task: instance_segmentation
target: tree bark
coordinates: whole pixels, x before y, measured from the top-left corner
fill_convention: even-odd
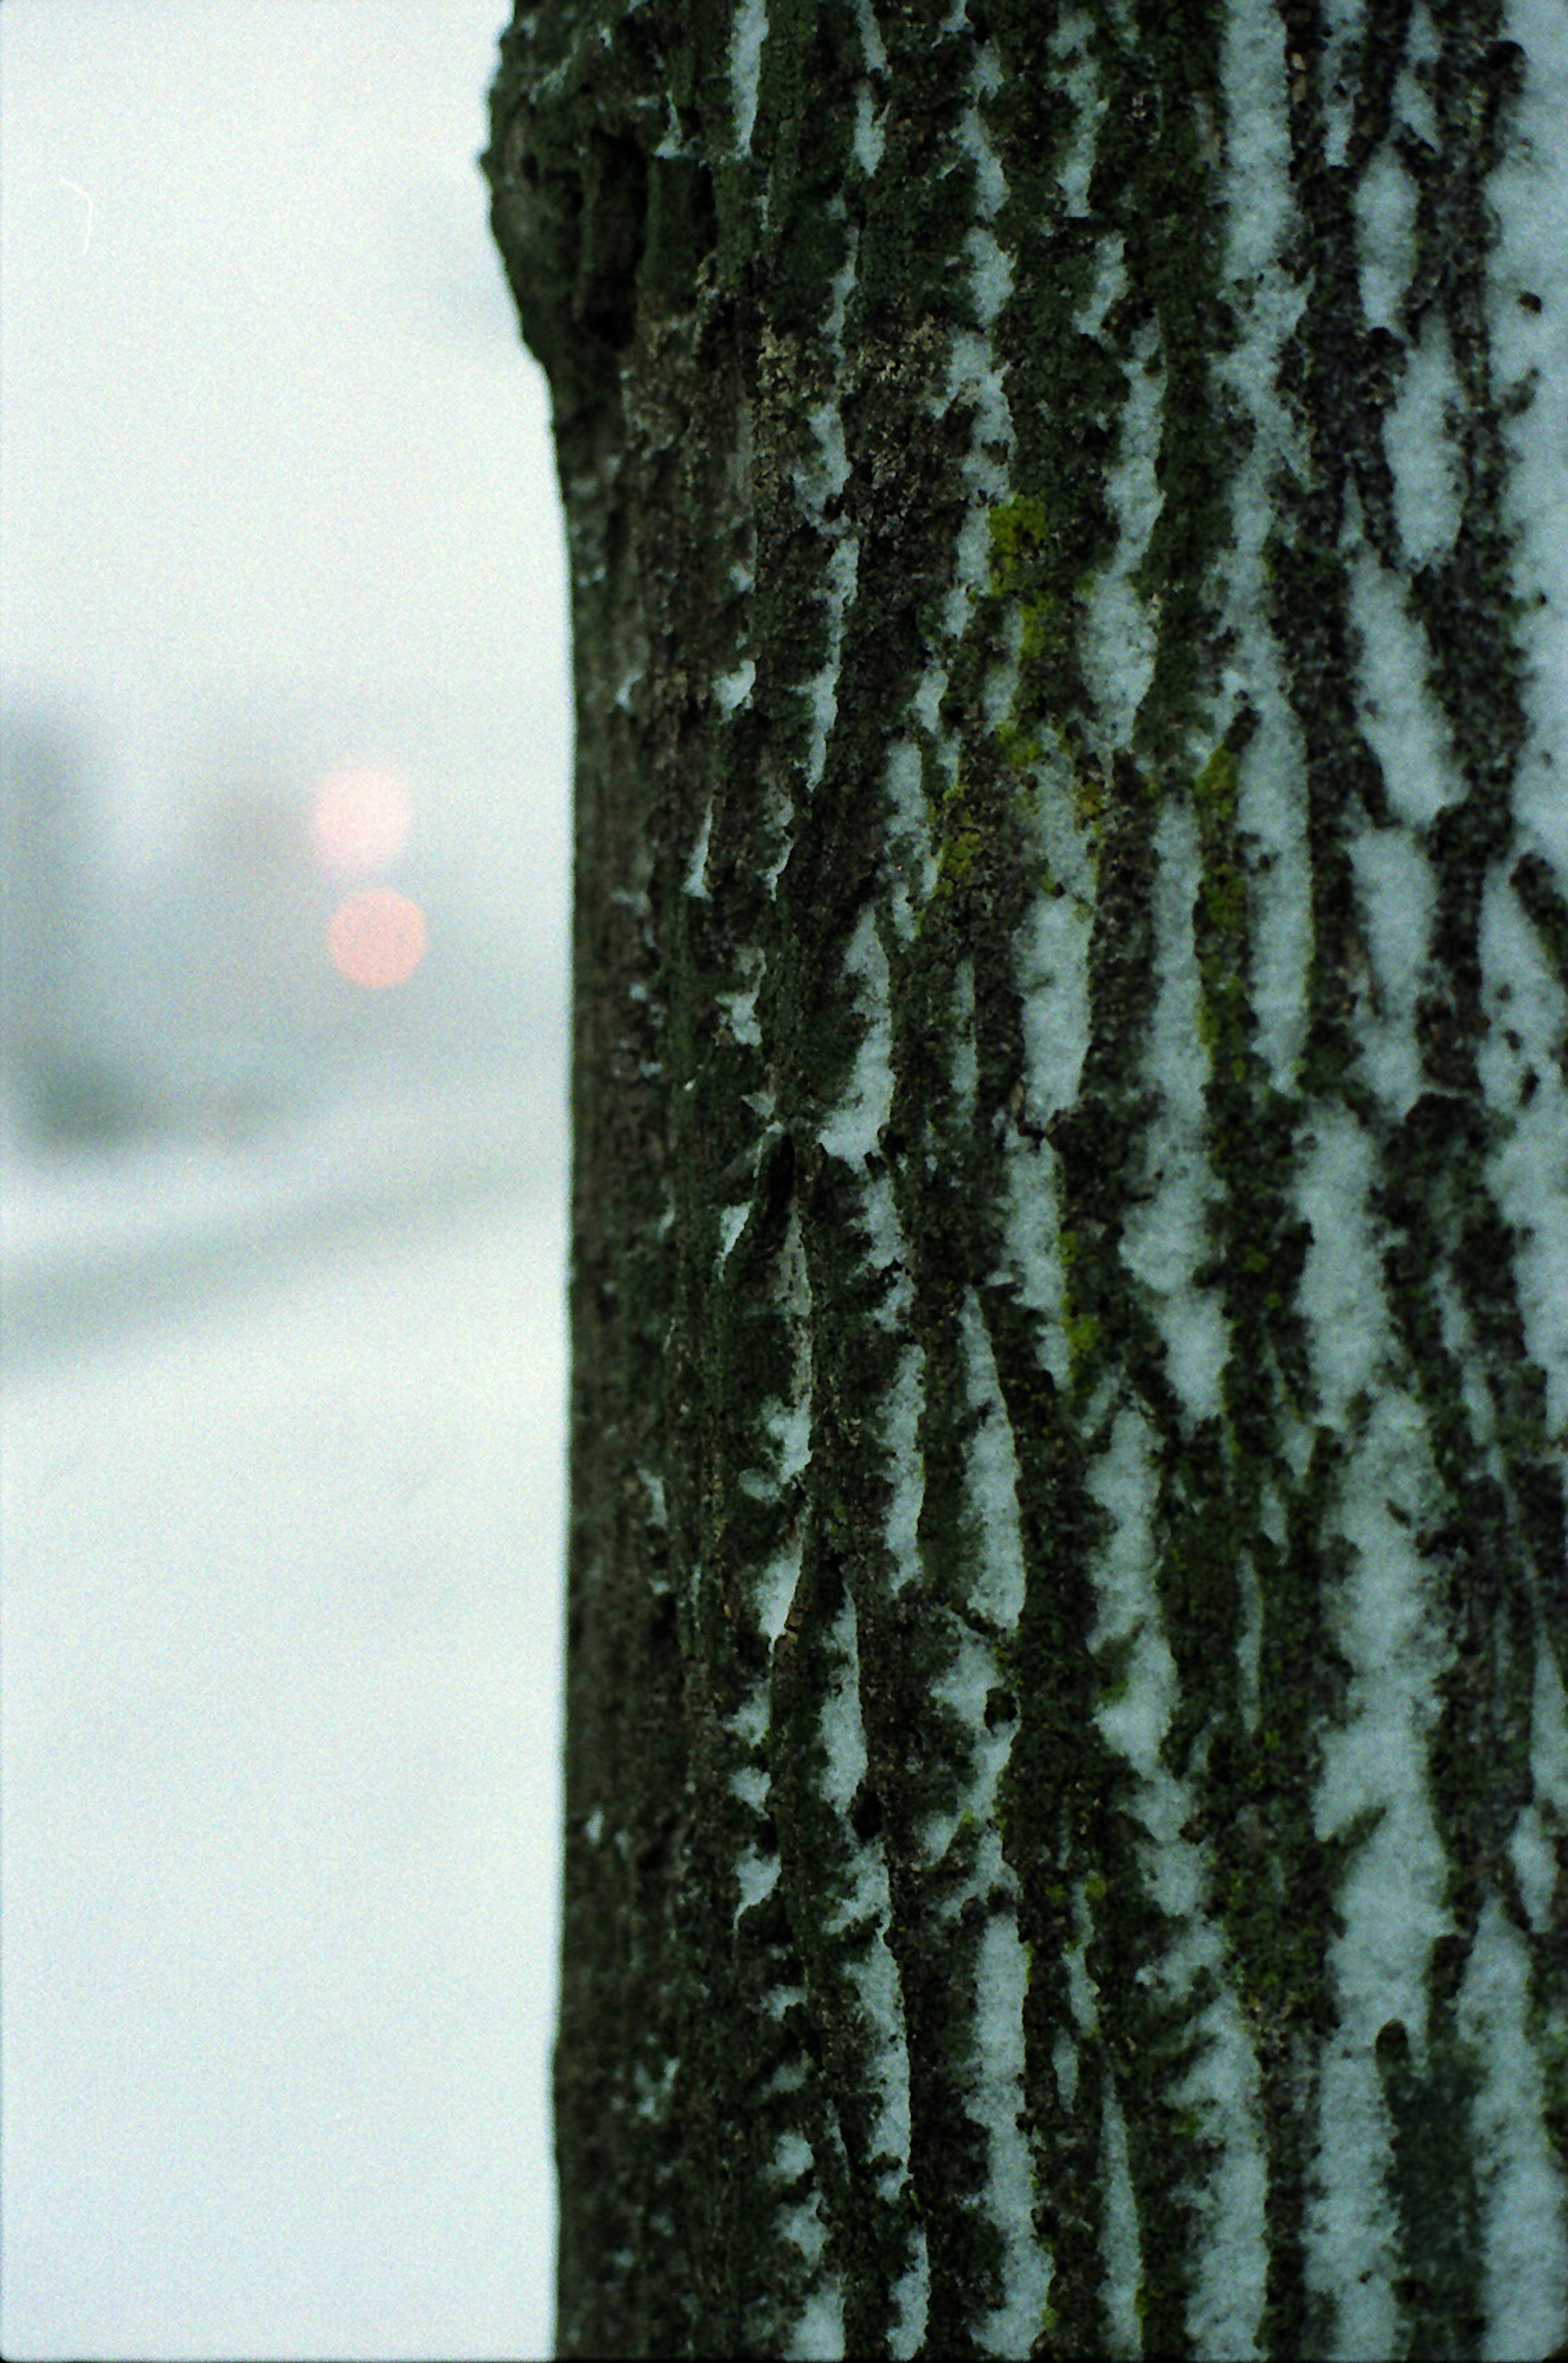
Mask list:
[[[1568,2335],[1568,1602],[1562,1448],[1568,1434],[1568,13],[1547,0],[567,0],[519,1],[493,95],[493,219],[528,342],[550,375],[572,566],[577,710],[572,1461],[562,2000],[556,2065],[562,2354],[1540,2355]]]

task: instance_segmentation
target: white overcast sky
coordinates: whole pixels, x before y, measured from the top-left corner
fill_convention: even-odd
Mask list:
[[[178,752],[198,718],[261,727],[284,760],[292,716],[328,707],[346,759],[354,723],[386,760],[445,766],[428,793],[462,801],[477,864],[497,878],[521,849],[563,860],[568,719],[562,553],[542,377],[522,349],[486,227],[486,192],[475,165],[504,0],[5,0],[0,23],[5,128],[0,237],[0,675],[10,699],[75,715],[119,821],[157,835],[180,788]],[[424,744],[389,744],[407,709],[426,716]]]
[[[555,1929],[553,1808],[528,1828],[528,1800],[554,1792],[554,1592],[559,1563],[559,1246],[551,1213],[518,1248],[505,1222],[245,1301],[221,1333],[207,1319],[15,1381],[7,1414],[7,1744],[30,1769],[6,1797],[7,1931],[5,2352],[486,2357],[543,2348],[551,2213],[542,2100]],[[155,865],[213,753],[249,737],[285,786],[307,786],[311,767],[375,757],[408,773],[417,824],[475,905],[506,916],[518,964],[563,960],[570,736],[562,548],[542,378],[519,344],[475,166],[505,0],[4,0],[0,19],[0,691],[6,711],[61,724],[79,740],[109,868]],[[215,1536],[235,1605],[216,1603]],[[361,1323],[357,1381],[338,1368]]]

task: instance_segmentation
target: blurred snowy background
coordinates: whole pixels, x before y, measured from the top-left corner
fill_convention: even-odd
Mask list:
[[[483,2357],[546,2351],[553,2229],[545,2081],[555,1980],[569,717],[562,558],[542,381],[518,345],[475,166],[504,0],[6,0],[0,11],[0,1378],[4,1939],[0,2346],[7,2357]]]

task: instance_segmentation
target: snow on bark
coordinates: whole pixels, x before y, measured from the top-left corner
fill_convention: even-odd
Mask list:
[[[495,218],[528,334],[553,373],[578,610],[579,764],[573,1606],[561,2119],[562,2351],[1349,2353],[1541,2350],[1567,2332],[1563,1441],[1568,1437],[1568,553],[1562,405],[1568,376],[1568,32],[1554,0],[1116,9],[702,6],[684,11],[521,6],[496,94]]]

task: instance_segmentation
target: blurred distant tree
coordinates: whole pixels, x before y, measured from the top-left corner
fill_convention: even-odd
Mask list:
[[[1478,0],[1131,0],[1087,10],[1044,0],[520,0],[493,96],[493,219],[528,342],[550,373],[572,557],[577,712],[573,1450],[563,1988],[556,2078],[563,2354],[1529,2354],[1568,2335],[1568,1762],[1562,1443],[1568,1413],[1568,822],[1562,784],[1568,529],[1568,12]]]
[[[0,1085],[9,1112],[42,1140],[60,1143],[109,1142],[131,1127],[138,1115],[137,1094],[104,1035],[113,990],[112,960],[105,946],[93,860],[83,763],[65,730],[17,709],[0,714]]]

